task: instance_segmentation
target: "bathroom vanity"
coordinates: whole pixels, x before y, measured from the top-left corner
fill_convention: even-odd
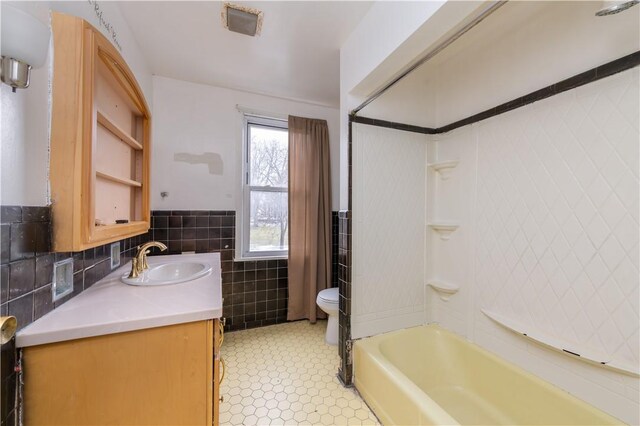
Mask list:
[[[16,341],[23,351],[24,405],[24,420],[26,424],[156,424],[218,425],[219,384],[225,372],[220,371],[220,348],[223,339],[220,258],[218,253],[188,255],[156,256],[148,259],[149,271],[166,269],[171,270],[171,265],[203,263],[211,266],[211,271],[204,276],[189,281],[164,285],[126,285],[121,279],[129,273],[130,263],[116,270],[90,288],[19,332]]]

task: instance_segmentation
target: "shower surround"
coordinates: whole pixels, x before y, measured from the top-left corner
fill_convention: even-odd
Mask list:
[[[423,135],[353,122],[355,160],[366,145],[355,140],[389,138],[396,148],[388,162],[377,164],[377,173],[384,174],[398,163],[414,160],[405,148],[420,136],[427,147],[422,166],[454,160],[459,162],[446,179],[430,166],[422,189],[426,194],[426,220],[415,233],[427,232],[424,269],[419,261],[407,275],[423,273],[419,297],[424,299],[424,323],[438,323],[631,425],[640,422],[639,377],[579,361],[574,357],[535,343],[490,320],[482,310],[493,312],[572,346],[597,353],[622,364],[638,365],[640,320],[638,266],[639,111],[639,71],[636,67],[443,134]],[[382,294],[383,286],[397,290],[417,285],[412,281],[396,280],[393,266],[409,253],[423,251],[418,240],[412,245],[393,245],[394,233],[388,233],[392,241],[378,246],[379,256],[386,257],[389,267],[381,271],[387,279],[363,280],[357,273],[365,264],[358,264],[362,227],[358,227],[358,218],[367,213],[357,177],[366,163],[353,162],[353,270],[351,320],[353,339],[386,331],[382,328],[360,334],[357,324],[361,321],[358,293]],[[460,288],[447,302],[425,283],[437,281]],[[426,224],[439,222],[459,225],[446,239]],[[387,299],[387,311],[406,312],[412,306],[397,299]],[[393,207],[399,209],[413,202],[412,194],[393,195]],[[403,227],[404,221],[391,221],[382,229]],[[416,186],[421,178],[416,171]]]
[[[533,343],[501,327],[484,315],[481,310],[496,312],[532,330],[538,330],[572,346],[606,355],[607,359],[633,366],[639,364],[640,301],[638,271],[639,106],[639,67],[615,75],[432,139],[427,150],[438,161],[456,159],[460,161],[450,180],[431,179],[428,199],[435,200],[430,213],[431,217],[452,218],[461,225],[448,242],[433,237],[427,254],[429,276],[460,286],[460,291],[446,303],[427,289],[427,310],[429,319],[451,329],[621,419],[634,424],[639,422],[638,378],[591,365]]]

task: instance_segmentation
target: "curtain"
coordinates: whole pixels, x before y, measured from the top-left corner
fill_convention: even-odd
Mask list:
[[[319,318],[327,317],[316,305],[317,292],[330,287],[331,273],[331,193],[329,141],[327,121],[290,116],[288,120],[289,142],[289,192],[288,197],[289,229],[288,272],[288,320],[308,319],[313,323]]]

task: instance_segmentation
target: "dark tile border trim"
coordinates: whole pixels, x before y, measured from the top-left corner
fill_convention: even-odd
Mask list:
[[[438,128],[423,127],[363,117],[350,115],[348,121],[359,123],[425,134],[440,134],[493,117],[561,93],[596,81],[640,65],[640,50],[633,53],[589,70],[520,97],[466,118]]]
[[[407,131],[416,133],[427,134],[437,134],[439,129],[418,126],[394,122],[382,120],[359,116],[353,116],[353,115],[349,117],[350,122],[365,124],[381,127],[390,128],[398,130]]]

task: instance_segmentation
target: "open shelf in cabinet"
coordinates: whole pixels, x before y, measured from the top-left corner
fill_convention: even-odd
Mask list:
[[[144,233],[149,229],[150,221],[149,194],[149,164],[151,115],[146,101],[134,75],[120,54],[102,34],[82,19],[54,12],[52,19],[54,50],[51,153],[51,176],[53,211],[53,251],[78,251]]]
[[[130,135],[128,134],[117,125],[114,120],[107,116],[105,113],[98,110],[97,113],[97,119],[98,123],[104,127],[112,133],[134,149],[139,150],[143,150],[142,145]]]

